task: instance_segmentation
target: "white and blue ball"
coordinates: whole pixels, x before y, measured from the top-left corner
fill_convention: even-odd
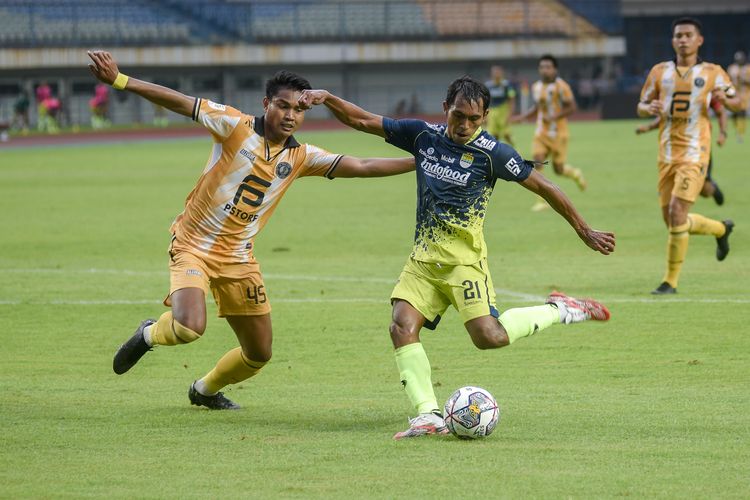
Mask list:
[[[491,434],[497,425],[500,415],[500,410],[494,397],[484,389],[472,386],[466,386],[455,391],[445,403],[443,416],[446,424],[451,433],[461,439],[475,439],[485,437]]]

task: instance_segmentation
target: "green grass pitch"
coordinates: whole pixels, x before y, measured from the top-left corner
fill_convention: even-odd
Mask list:
[[[496,396],[503,412],[495,434],[476,443],[443,438],[393,442],[392,433],[403,429],[412,410],[401,389],[388,336],[390,289],[411,249],[415,203],[414,175],[374,180],[299,179],[255,243],[273,306],[274,358],[258,377],[229,389],[227,395],[245,407],[239,412],[212,412],[188,405],[187,386],[237,342],[211,303],[206,335],[193,345],[157,349],[123,377],[111,373],[112,354],[143,318],[160,316],[167,285],[168,228],[208,158],[210,139],[0,150],[0,315],[2,322],[0,357],[0,497],[161,497],[492,498],[710,497],[745,498],[750,490],[750,314],[750,207],[749,144],[730,143],[715,151],[716,177],[728,198],[723,208],[701,199],[694,210],[712,218],[733,218],[737,225],[728,259],[718,264],[712,237],[692,237],[677,297],[656,299],[648,294],[662,278],[666,237],[656,200],[656,136],[635,137],[635,122],[572,123],[569,161],[585,170],[590,190],[580,194],[567,179],[554,178],[593,226],[617,232],[617,252],[606,258],[587,249],[558,215],[531,212],[532,196],[519,186],[498,182],[484,226],[500,309],[535,304],[553,288],[602,299],[613,311],[610,323],[557,326],[499,351],[475,350],[454,311],[447,313],[437,332],[423,333],[439,401],[464,384],[482,385]],[[352,131],[301,133],[300,138],[338,152],[366,156],[400,154],[382,141]],[[520,152],[530,154],[531,126],[514,128]]]

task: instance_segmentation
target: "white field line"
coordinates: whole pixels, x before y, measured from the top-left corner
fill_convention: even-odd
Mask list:
[[[596,298],[605,303],[663,304],[672,303],[713,303],[750,304],[750,297],[631,297],[605,296]],[[122,269],[106,269],[96,268],[82,269],[30,268],[22,269],[6,268],[0,270],[0,274],[99,274],[137,276],[168,276],[166,271],[145,271]],[[395,284],[396,278],[336,276],[292,275],[270,273],[263,276],[267,279],[285,281],[335,282]],[[0,305],[17,305],[24,304],[47,305],[118,305],[161,304],[156,300],[81,300],[67,299],[44,301],[0,300]],[[389,297],[379,298],[358,297],[338,298],[307,297],[308,298],[283,298],[271,299],[275,303],[387,303]],[[546,297],[502,288],[495,288],[496,295],[522,303],[540,303],[545,301]]]

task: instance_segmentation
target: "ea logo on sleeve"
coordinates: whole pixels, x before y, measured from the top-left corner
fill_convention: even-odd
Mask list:
[[[279,162],[276,167],[276,176],[280,179],[284,179],[289,176],[292,170],[292,165],[286,162]]]

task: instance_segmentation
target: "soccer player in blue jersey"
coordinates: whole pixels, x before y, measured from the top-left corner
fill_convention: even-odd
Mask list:
[[[457,309],[474,344],[480,349],[503,347],[557,323],[569,324],[590,319],[607,321],[610,312],[601,304],[589,299],[576,299],[560,293],[551,293],[545,305],[511,309],[500,314],[496,307],[494,288],[488,267],[483,225],[487,203],[497,180],[513,181],[544,198],[575,230],[584,243],[594,250],[606,255],[614,250],[615,234],[592,229],[578,213],[568,198],[513,149],[482,130],[481,125],[487,114],[491,95],[484,84],[466,76],[451,82],[443,105],[447,124],[435,125],[412,119],[394,120],[371,113],[324,90],[305,90],[299,99],[302,107],[325,104],[341,122],[355,129],[384,137],[389,143],[414,155],[417,175],[417,224],[413,250],[391,295],[393,308],[390,332],[402,384],[418,415],[409,421],[409,428],[394,435],[394,439],[448,433],[431,382],[431,367],[418,335],[422,327],[434,330],[449,305]]]

